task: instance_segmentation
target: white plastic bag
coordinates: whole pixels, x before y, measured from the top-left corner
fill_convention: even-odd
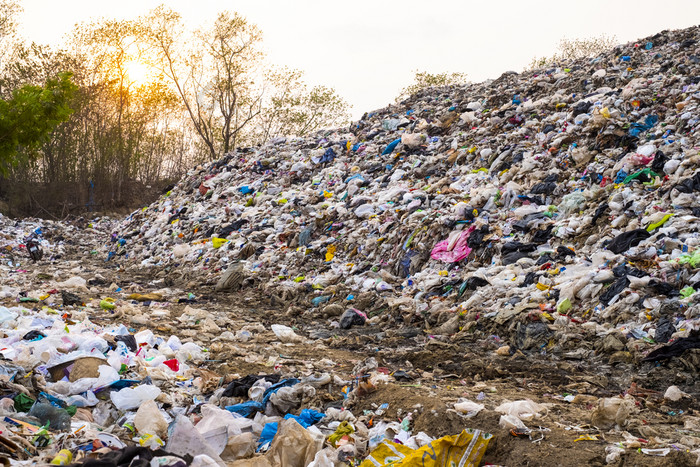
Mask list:
[[[9,322],[17,318],[18,314],[5,307],[0,306],[0,323],[4,323]]]
[[[271,329],[279,340],[284,343],[293,343],[300,342],[304,339],[295,333],[290,327],[282,325],[276,324],[271,325]]]
[[[517,417],[513,415],[502,415],[499,420],[499,426],[507,430],[514,429],[528,430],[528,427]]]
[[[161,390],[155,386],[151,385],[141,385],[134,388],[125,388],[120,391],[110,393],[110,398],[118,410],[129,410],[137,408],[144,402],[149,400],[153,400],[160,395]]]
[[[469,418],[470,418],[476,415],[485,408],[484,405],[465,399],[465,400],[455,403],[454,408],[456,411],[465,414]]]
[[[547,410],[545,406],[536,403],[531,400],[527,399],[513,402],[506,402],[496,407],[495,411],[508,415],[512,415],[524,421],[530,421],[536,418],[539,418],[546,414]]]
[[[215,449],[210,446],[188,418],[182,415],[178,415],[169,434],[169,439],[165,449],[167,451],[177,455],[183,455],[188,454],[193,456],[204,455],[211,457],[216,463],[223,466],[224,464]]]

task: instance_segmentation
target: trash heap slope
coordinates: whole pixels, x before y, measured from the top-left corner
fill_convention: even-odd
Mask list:
[[[331,308],[331,318],[350,308],[363,320],[423,324],[437,335],[501,326],[510,328],[512,350],[552,348],[552,332],[572,336],[581,331],[601,335],[615,331],[640,341],[643,351],[655,343],[687,338],[700,326],[696,303],[699,281],[700,173],[698,169],[700,137],[700,28],[664,32],[620,46],[596,57],[520,73],[510,72],[483,83],[427,89],[402,102],[367,114],[347,128],[320,132],[305,138],[278,138],[258,148],[239,149],[217,161],[191,170],[175,187],[156,202],[121,221],[109,244],[109,258],[139,267],[165,267],[224,289],[254,287],[303,310]],[[557,340],[563,351],[580,352],[575,338]]]

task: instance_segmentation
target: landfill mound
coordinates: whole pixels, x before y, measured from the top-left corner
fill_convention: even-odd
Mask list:
[[[698,134],[700,93],[700,28],[664,32],[591,58],[462,86],[427,89],[401,103],[367,114],[348,128],[295,139],[280,138],[258,148],[240,149],[215,162],[194,169],[158,201],[118,222],[105,218],[60,222],[0,219],[0,461],[5,464],[146,465],[246,466],[519,465],[696,465],[700,460],[700,336],[696,288],[700,287]]]
[[[405,101],[368,114],[348,128],[295,139],[278,138],[259,148],[238,150],[213,163],[191,170],[167,195],[120,223],[109,256],[124,255],[140,267],[163,267],[185,278],[215,285],[217,291],[256,288],[296,312],[331,317],[330,325],[345,329],[357,325],[423,326],[431,335],[498,333],[511,352],[532,351],[589,358],[594,350],[581,342],[581,334],[620,341],[619,350],[632,335],[628,360],[642,359],[660,343],[689,337],[698,326],[694,292],[700,281],[698,239],[700,174],[698,167],[700,52],[697,28],[661,33],[598,56],[549,69],[507,74],[481,84],[427,89]]]

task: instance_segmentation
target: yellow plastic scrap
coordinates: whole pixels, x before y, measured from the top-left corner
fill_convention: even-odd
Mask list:
[[[108,310],[114,310],[116,306],[114,303],[114,299],[112,298],[106,298],[102,300],[101,300],[99,304],[101,309]]]
[[[140,437],[139,442],[140,446],[154,446],[152,445],[163,446],[165,444],[158,436],[150,434],[144,434]]]
[[[420,467],[443,467],[456,466],[475,467],[479,466],[492,435],[476,429],[463,430],[459,435],[446,436],[436,440],[418,449],[414,450],[408,447],[386,439],[382,441],[360,465],[360,467],[381,467],[385,466]]]
[[[228,242],[229,241],[223,238],[213,237],[212,240],[213,247],[216,249],[220,248],[222,246]]]
[[[536,286],[539,290],[544,291],[548,290],[550,287],[541,283],[538,282],[536,285]]]
[[[329,436],[328,440],[330,444],[335,448],[337,444],[343,437],[351,435],[355,430],[347,421],[343,421],[332,435]]]
[[[611,116],[609,109],[606,107],[604,107],[600,112],[603,117],[608,119],[612,117]]]
[[[149,301],[163,301],[164,298],[162,294],[156,293],[141,294],[133,293],[129,295],[128,294],[127,299],[131,300],[135,300],[140,302]]]
[[[574,440],[574,442],[583,441],[595,441],[599,440],[598,435],[595,435],[586,434],[582,435],[578,438]]]
[[[328,262],[332,261],[335,255],[336,250],[336,246],[332,244],[327,247],[327,249],[325,257],[325,261]]]
[[[666,214],[661,220],[655,223],[649,225],[646,229],[649,233],[656,229],[664,225],[674,214]]]

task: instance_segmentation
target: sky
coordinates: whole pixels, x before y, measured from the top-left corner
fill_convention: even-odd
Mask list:
[[[28,40],[46,44],[58,44],[76,23],[104,17],[125,19],[134,18],[164,3],[181,14],[192,28],[213,22],[218,12],[225,10],[236,11],[258,26],[264,34],[264,47],[270,62],[303,70],[307,84],[331,86],[352,105],[353,118],[391,103],[403,88],[412,82],[415,71],[467,73],[469,80],[477,82],[497,77],[506,71],[522,71],[532,58],[553,55],[561,38],[587,38],[613,34],[619,43],[629,42],[664,30],[689,27],[700,23],[700,0],[556,0],[473,0],[391,1],[385,0],[341,2],[313,0],[119,0],[115,2],[100,0],[20,0],[24,10],[20,20],[24,37]]]

